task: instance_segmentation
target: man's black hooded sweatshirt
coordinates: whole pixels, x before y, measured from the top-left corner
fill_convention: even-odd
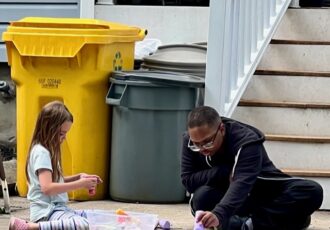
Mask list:
[[[227,190],[223,198],[215,207],[212,211],[218,218],[221,224],[225,225],[228,220],[235,212],[235,210],[242,206],[253,187],[257,179],[269,180],[273,180],[277,178],[287,178],[291,177],[277,169],[269,158],[263,145],[265,139],[264,135],[260,131],[253,127],[228,118],[221,117],[225,127],[225,135],[223,143],[220,149],[211,157],[204,157],[201,153],[191,151],[188,147],[189,135],[185,133],[183,139],[183,143],[181,169],[181,176],[182,182],[188,192],[192,193],[201,186],[207,185]]]

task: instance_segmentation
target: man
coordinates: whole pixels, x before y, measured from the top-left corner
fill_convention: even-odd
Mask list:
[[[188,133],[184,133],[181,168],[181,176],[183,185],[192,196],[190,202],[193,214],[198,210],[202,210],[196,221],[202,223],[205,228],[216,227],[225,230],[243,229],[266,230],[300,230],[309,226],[311,214],[321,206],[323,198],[323,191],[321,186],[313,181],[291,177],[278,170],[269,158],[263,145],[265,139],[263,134],[255,128],[231,119],[221,117],[212,107],[202,106],[191,111],[188,117]]]

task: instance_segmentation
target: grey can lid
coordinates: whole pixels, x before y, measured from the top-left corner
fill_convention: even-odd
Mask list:
[[[145,63],[151,63],[161,65],[181,66],[205,68],[206,64],[206,58],[207,48],[204,46],[195,45],[191,44],[173,44],[171,45],[160,46],[157,51],[153,54],[149,56],[143,58]]]
[[[141,82],[145,83],[146,82],[158,85],[178,86],[199,88],[203,88],[205,84],[204,78],[196,76],[178,73],[173,72],[159,71],[150,71],[137,70],[133,71],[113,71],[111,78],[115,80],[125,81],[129,84],[131,82]]]

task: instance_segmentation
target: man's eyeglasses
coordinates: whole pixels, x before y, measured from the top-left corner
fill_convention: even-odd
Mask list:
[[[212,135],[211,141],[208,142],[204,144],[197,144],[192,142],[190,138],[189,137],[188,146],[186,146],[192,150],[192,151],[197,152],[201,151],[203,149],[212,149],[214,147],[214,143],[220,127],[220,124],[217,129],[217,130],[213,136]]]

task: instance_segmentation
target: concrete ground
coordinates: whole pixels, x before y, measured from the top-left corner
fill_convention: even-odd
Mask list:
[[[193,218],[190,213],[190,208],[189,210],[188,204],[147,204],[127,203],[117,202],[109,200],[102,200],[99,201],[70,202],[69,206],[75,209],[95,209],[112,210],[121,209],[129,211],[142,212],[154,214],[158,215],[160,219],[165,219],[171,222],[172,229],[177,229],[188,230],[193,229]],[[308,230],[330,230],[330,211],[319,211],[314,213],[312,217],[312,223]],[[27,219],[29,218],[29,204],[25,198],[17,197],[11,197],[11,203],[12,211],[11,215],[17,217]],[[8,222],[10,215],[0,215],[0,229],[8,229]],[[1,200],[0,203],[2,205]]]

